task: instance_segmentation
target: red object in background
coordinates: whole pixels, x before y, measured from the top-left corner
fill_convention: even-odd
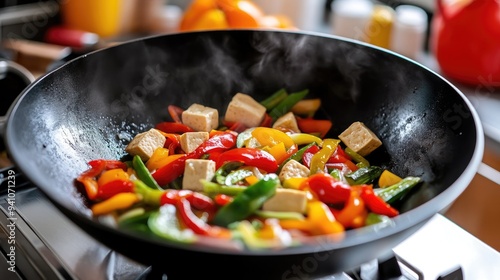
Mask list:
[[[452,4],[448,4],[443,0],[437,0],[437,9],[431,25],[431,49],[434,54],[443,74],[450,78],[467,84],[488,87],[500,87],[500,2],[495,0],[482,0],[456,1]]]
[[[56,26],[48,29],[45,34],[44,40],[48,43],[60,45],[67,46],[75,48],[84,48],[91,47],[95,45],[99,42],[99,37],[97,34],[89,32],[79,30],[64,28],[66,27]]]

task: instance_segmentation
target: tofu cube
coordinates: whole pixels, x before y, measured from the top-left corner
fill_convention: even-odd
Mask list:
[[[205,141],[209,139],[209,133],[207,132],[201,131],[203,132],[189,132],[183,133],[180,137],[180,144],[182,149],[185,153],[189,153],[193,151],[200,145]]]
[[[306,192],[299,190],[279,188],[276,191],[275,195],[268,199],[262,206],[263,210],[268,211],[293,212],[304,213],[306,212],[307,196]]]
[[[295,116],[292,112],[289,112],[277,119],[274,123],[272,127],[275,128],[284,128],[296,133],[300,133],[301,132],[298,126]]]
[[[260,125],[264,118],[266,112],[266,108],[250,96],[242,93],[237,93],[232,99],[228,106],[224,117],[226,121],[231,122],[238,122],[248,127],[256,127]]]
[[[163,135],[157,130],[153,128],[148,131],[137,134],[127,146],[125,150],[132,156],[139,155],[143,161],[147,161],[151,157],[153,153],[156,149],[164,146],[166,139],[164,135]]]
[[[340,140],[348,147],[360,155],[365,156],[369,154],[377,148],[382,145],[381,140],[367,127],[361,122],[355,122],[339,135]]]
[[[185,168],[182,185],[184,190],[190,190],[199,192],[203,191],[203,185],[200,181],[202,178],[208,181],[212,180],[216,170],[216,166],[215,162],[211,160],[197,159],[187,159],[185,163]]]
[[[217,109],[212,108],[201,105],[195,103],[190,106],[187,110],[183,111],[181,116],[183,124],[187,125],[196,131],[202,131],[209,132],[213,129],[218,128],[219,124],[219,117]]]
[[[309,176],[310,174],[310,169],[305,166],[299,162],[293,159],[284,164],[279,174],[279,178],[281,182],[282,182],[287,179],[292,178],[305,178]]]

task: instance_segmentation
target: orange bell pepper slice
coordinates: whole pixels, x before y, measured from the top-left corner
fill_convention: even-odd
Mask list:
[[[162,147],[159,148],[155,149],[152,155],[146,163],[146,166],[150,172],[151,172],[165,165],[169,162],[175,158],[168,158],[170,154],[169,149]]]
[[[297,124],[300,130],[304,133],[316,134],[317,133],[320,138],[324,138],[331,128],[332,126],[332,121],[328,120],[322,120],[310,118],[303,118],[297,117],[296,120],[297,120]]]
[[[121,168],[116,168],[118,169],[112,169],[104,171],[99,177],[97,181],[99,187],[104,185],[112,181],[118,180],[127,181],[129,180],[129,174]]]
[[[363,213],[366,212],[365,204],[364,200],[360,196],[359,190],[352,190],[349,198],[346,203],[344,207],[335,217],[344,227],[354,227],[354,222],[357,217],[367,215]],[[359,220],[358,222],[357,221],[359,227]]]
[[[325,204],[320,201],[312,201],[308,203],[307,218],[306,220],[281,220],[280,224],[283,229],[297,229],[302,231],[307,232],[312,235],[317,235],[330,234],[341,233],[345,231],[344,227],[341,223],[337,221],[326,204]]]

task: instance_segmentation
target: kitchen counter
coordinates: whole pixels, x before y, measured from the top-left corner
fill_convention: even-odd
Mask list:
[[[490,180],[483,175],[477,174],[468,187],[448,210],[443,214],[448,218],[467,231],[492,247],[496,250],[500,251],[500,223],[498,219],[500,212],[500,204],[498,200],[500,197],[500,185]],[[487,138],[484,154],[483,162],[496,170],[500,170],[500,143],[496,142],[491,139]]]

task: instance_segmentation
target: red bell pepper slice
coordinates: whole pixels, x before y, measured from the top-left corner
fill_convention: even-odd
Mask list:
[[[339,144],[336,149],[334,153],[330,158],[326,164],[327,168],[334,168],[342,170],[346,167],[351,171],[355,171],[359,169],[349,156],[341,147]]]
[[[182,108],[174,105],[170,105],[166,108],[168,108],[169,115],[170,115],[174,122],[178,123],[182,123],[182,114],[184,111]]]
[[[180,134],[176,133],[169,133],[159,130],[162,135],[166,137],[166,139],[165,143],[163,147],[168,149],[169,150],[169,154],[171,155],[176,153],[178,147],[180,147]]]
[[[261,124],[259,125],[262,127],[271,127],[272,125],[273,120],[271,116],[267,113],[266,113],[264,118]]]
[[[238,133],[240,133],[248,129],[249,127],[239,122],[233,122],[225,121],[224,119],[223,123],[229,130],[234,131]],[[262,121],[259,126],[260,127],[271,127],[272,125],[273,120],[271,116],[267,113],[266,112]]]
[[[161,122],[157,124],[156,124],[155,128],[166,133],[177,133],[181,134],[187,132],[193,132],[194,130],[188,126],[184,124],[176,122]]]
[[[389,217],[393,217],[399,215],[399,211],[386,202],[380,197],[376,195],[372,188],[367,186],[364,186],[361,191],[360,197],[365,203],[367,208],[375,214],[384,215]]]
[[[312,134],[319,133],[319,138],[324,138],[331,128],[332,126],[332,121],[328,120],[321,120],[310,118],[296,118],[297,120],[297,124],[300,130],[304,133],[308,133]]]
[[[92,160],[88,162],[91,168],[83,172],[76,180],[80,182],[84,185],[86,191],[87,197],[92,200],[96,199],[98,192],[98,186],[97,181],[94,179],[105,170],[114,169],[120,168],[127,171],[127,167],[126,163],[116,160],[112,160],[98,159],[96,160]]]
[[[308,168],[310,168],[310,165],[312,157],[321,149],[320,147],[316,145],[313,145],[307,149],[303,154],[302,159],[302,163]]]
[[[160,205],[171,204],[175,205],[179,199],[184,198],[190,202],[191,206],[199,210],[206,212],[211,216],[216,212],[216,206],[213,200],[209,197],[201,193],[188,190],[168,190],[162,194],[160,198]]]
[[[334,204],[339,203],[343,203],[347,201],[351,193],[351,188],[348,184],[338,181],[330,175],[326,173],[317,173],[312,175],[306,179],[304,186],[308,186],[311,191],[316,195],[319,200],[325,203],[329,203]]]
[[[134,192],[134,185],[131,181],[117,180],[113,180],[99,187],[96,199],[101,200],[105,200],[119,193],[128,192]]]
[[[272,155],[265,151],[260,149],[252,148],[236,148],[227,151],[219,155],[218,160],[216,165],[218,169],[226,162],[234,161],[241,162],[248,166],[253,166],[263,170],[269,173],[273,173],[278,169],[278,165],[276,159]]]
[[[217,206],[223,206],[233,201],[233,197],[225,194],[217,194],[216,196],[215,194],[214,200]]]
[[[334,153],[330,158],[328,161],[330,163],[343,163],[348,160],[352,160],[351,159],[345,152],[340,145],[338,145]]]
[[[231,236],[229,230],[217,226],[213,226],[208,224],[204,221],[195,215],[191,209],[191,205],[189,201],[185,198],[181,198],[177,201],[176,206],[182,220],[187,227],[197,234],[214,237],[221,238],[228,238]]]
[[[156,170],[152,175],[159,185],[163,186],[171,182],[183,174],[185,167],[185,161],[188,159],[200,158],[206,154],[215,153],[223,151],[230,149],[236,145],[236,135],[230,132],[222,134],[217,134],[205,141],[193,151],[190,153],[185,155]]]
[[[210,138],[204,142],[194,150],[191,154],[198,158],[206,154],[214,152],[219,152],[227,150],[233,148],[236,144],[237,135],[231,132],[227,132],[223,134],[217,134]]]
[[[100,174],[101,171],[107,170],[120,168],[127,171],[127,167],[126,163],[116,160],[96,159],[98,160],[92,160],[88,162],[92,169]]]
[[[235,122],[233,123],[227,123],[231,125],[227,127],[229,128],[228,129],[235,132],[240,133],[244,131],[249,128],[247,126],[239,122]]]
[[[185,166],[185,161],[189,158],[185,155],[174,160],[152,173],[152,176],[160,186],[164,186],[170,183],[183,174]]]

